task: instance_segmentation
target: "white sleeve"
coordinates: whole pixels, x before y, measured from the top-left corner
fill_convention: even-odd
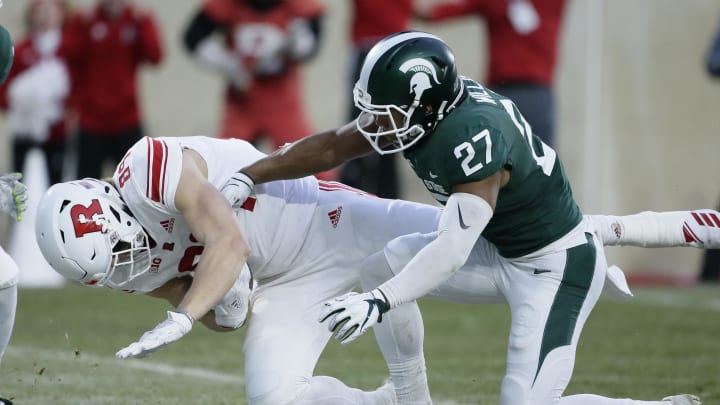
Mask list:
[[[476,195],[465,193],[453,193],[448,200],[440,218],[437,238],[422,249],[415,256],[397,275],[378,287],[385,295],[391,308],[424,296],[446,280],[465,263],[477,241],[493,215],[493,210],[487,201]]]

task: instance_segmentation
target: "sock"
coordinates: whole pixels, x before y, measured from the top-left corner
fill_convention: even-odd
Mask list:
[[[684,234],[684,224],[689,215],[689,211],[665,212],[655,212],[647,211],[636,214],[624,216],[592,215],[587,216],[593,221],[596,233],[606,246],[614,246],[661,247],[688,246]]]
[[[388,366],[392,382],[395,386],[398,404],[411,404],[415,405],[432,404],[430,396],[423,350],[424,329],[419,307],[415,301],[398,306],[384,315],[381,323],[376,324],[373,328],[376,339]],[[378,252],[367,258],[363,263],[361,274],[362,286],[365,291],[369,291],[391,277],[393,273],[387,261],[383,252]]]

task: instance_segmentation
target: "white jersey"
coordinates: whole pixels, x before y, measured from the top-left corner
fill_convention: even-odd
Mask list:
[[[235,172],[265,156],[246,141],[234,139],[218,139],[200,136],[193,137],[143,138],[130,149],[118,166],[113,176],[113,180],[129,209],[143,226],[151,239],[151,271],[130,283],[125,289],[131,292],[145,293],[153,290],[195,268],[203,251],[203,245],[194,238],[187,223],[175,205],[175,195],[181,175],[183,149],[191,149],[199,154],[207,164],[208,180],[219,190]],[[247,264],[257,280],[268,279],[291,270],[293,262],[300,252],[309,229],[318,199],[319,190],[317,180],[312,176],[299,179],[278,181],[257,185],[250,197],[235,214],[253,252]]]

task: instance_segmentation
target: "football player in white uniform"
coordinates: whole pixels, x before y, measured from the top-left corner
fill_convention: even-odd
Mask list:
[[[244,141],[194,137],[145,139],[137,143],[119,164],[111,182],[86,179],[54,185],[38,204],[37,239],[45,257],[62,275],[85,284],[165,298],[176,307],[160,325],[117,354],[120,358],[144,356],[184,336],[196,318],[215,330],[242,326],[248,305],[250,272],[255,286],[252,295],[253,309],[244,349],[248,400],[252,404],[279,404],[306,401],[315,404],[395,403],[391,384],[371,393],[353,389],[330,377],[312,376],[312,371],[331,333],[315,324],[323,302],[358,285],[360,268],[372,267],[388,242],[404,234],[430,233],[436,229],[440,214],[439,208],[409,202],[379,199],[337,183],[319,182],[312,177],[261,184],[232,211],[219,189],[231,197],[239,189],[248,189],[238,169],[265,156]],[[619,244],[635,225],[628,216],[601,222]],[[407,363],[406,373],[426,384],[421,347],[418,361]],[[472,273],[468,273],[467,285],[458,282],[456,299],[471,297]],[[423,339],[420,314],[405,332]],[[398,257],[404,253],[390,244],[385,253]],[[625,233],[612,231],[626,220],[630,222]],[[386,357],[391,340],[381,340]]]
[[[14,324],[17,302],[18,266],[0,245],[0,363],[9,342]],[[23,176],[19,173],[0,175],[0,211],[4,212],[18,221],[22,220],[22,215],[25,210],[26,194],[26,186],[20,181]],[[0,404],[12,404],[9,400],[0,398]]]
[[[252,312],[244,345],[246,388],[249,403],[273,405],[295,403],[330,404],[394,404],[394,390],[390,382],[372,393],[350,388],[335,378],[311,375],[331,333],[315,322],[324,301],[359,286],[360,263],[373,252],[379,252],[388,241],[406,233],[431,231],[439,214],[438,208],[415,203],[380,199],[337,183],[320,182],[313,177],[275,182],[256,187],[254,192],[235,212],[219,190],[238,169],[264,156],[247,142],[200,137],[144,138],[131,148],[116,169],[111,183],[90,178],[53,185],[39,202],[36,236],[44,256],[58,272],[81,283],[165,298],[176,307],[161,324],[116,354],[120,358],[144,356],[188,334],[195,319],[217,330],[221,326],[240,327],[247,305],[248,283],[237,281],[251,274],[255,285],[252,295]],[[236,315],[232,323],[217,313]]]

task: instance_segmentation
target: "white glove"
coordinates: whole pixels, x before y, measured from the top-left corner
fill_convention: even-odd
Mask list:
[[[6,213],[18,221],[22,221],[22,215],[26,209],[26,202],[27,198],[26,191],[26,185],[19,181],[22,177],[22,173],[13,173],[0,176],[0,210]]]
[[[191,330],[194,321],[189,314],[180,312],[168,311],[168,318],[159,324],[153,329],[143,334],[139,340],[120,350],[116,354],[116,358],[123,359],[130,357],[145,357],[169,344],[178,340],[187,334]]]
[[[370,292],[362,293],[351,292],[333,299],[325,303],[319,319],[320,324],[329,319],[328,326],[329,331],[334,332],[336,340],[344,344],[348,343],[354,340],[375,324],[382,321],[382,315],[390,309],[385,296],[382,291],[376,288]]]
[[[245,322],[248,312],[253,282],[250,270],[245,265],[240,275],[232,287],[218,304],[214,307],[215,321],[217,325],[227,328],[236,329],[242,327]]]
[[[234,209],[240,208],[245,201],[250,195],[255,184],[252,178],[242,171],[238,171],[226,182],[220,190],[232,207]]]

